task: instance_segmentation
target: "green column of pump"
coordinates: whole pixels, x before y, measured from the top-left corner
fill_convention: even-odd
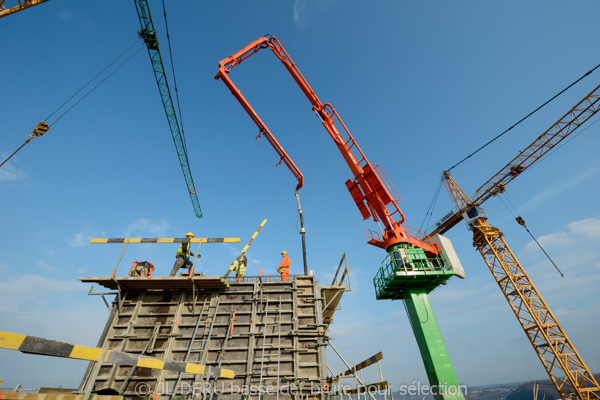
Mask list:
[[[382,267],[374,279],[377,299],[404,299],[407,309],[408,315],[424,364],[430,385],[431,393],[436,400],[464,400],[455,371],[452,364],[427,294],[446,281],[454,275],[445,254],[441,253],[435,256],[427,255],[423,249],[412,246],[407,243],[400,243],[388,249],[389,257],[382,263]]]
[[[413,331],[419,347],[431,388],[436,400],[464,400],[459,383],[430,303],[427,293],[424,289],[410,288],[405,291],[405,302]],[[442,394],[434,394],[435,390]]]

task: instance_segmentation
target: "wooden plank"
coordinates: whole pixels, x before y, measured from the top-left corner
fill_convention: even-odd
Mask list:
[[[321,288],[322,305],[323,313],[323,318],[324,322],[328,325],[332,322],[334,313],[338,306],[341,300],[343,294],[346,288],[343,286],[327,286]]]
[[[236,258],[224,276],[224,278],[228,278],[230,274],[234,271],[241,260],[243,255],[244,255],[259,233],[267,221],[267,219],[264,219],[258,228],[251,237],[250,239]],[[250,266],[246,265],[246,269]]]
[[[373,356],[356,365],[342,374],[341,373],[340,377],[344,377],[352,375],[352,372],[355,372],[363,369],[379,361],[384,358],[381,351]]]
[[[82,394],[82,395],[65,394],[29,393],[0,392],[0,399],[5,400],[84,400],[86,396]],[[92,400],[123,400],[123,396],[98,395],[94,395]]]
[[[108,277],[83,277],[78,279],[85,283],[96,283],[104,287],[112,290],[116,290],[120,284],[122,288],[129,289],[192,289],[194,281],[199,288],[223,289],[227,289],[231,286],[221,277],[208,277],[194,276],[193,278],[183,277],[122,277],[111,279]]]
[[[0,347],[12,350],[17,350],[23,353],[73,359],[132,366],[155,369],[163,369],[194,374],[204,375],[206,370],[209,375],[222,378],[234,378],[234,370],[223,369],[192,363],[168,360],[112,350],[83,346],[32,336],[0,331]]]

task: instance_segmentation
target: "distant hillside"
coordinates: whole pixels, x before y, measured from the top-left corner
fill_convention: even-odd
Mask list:
[[[522,382],[474,387],[468,387],[468,391],[465,397],[468,400],[533,400],[533,389],[534,381]],[[549,379],[534,382],[539,385],[537,400],[553,400],[560,399],[559,395],[551,381]],[[400,392],[394,392],[393,395],[394,400],[421,400],[425,397],[425,400],[433,400],[433,396],[412,395],[401,395]],[[600,374],[593,374],[597,381],[600,381]],[[383,400],[383,396],[378,395],[376,400]],[[389,396],[386,399],[391,400]]]
[[[553,400],[561,398],[554,385],[549,379],[544,381],[536,382],[537,385],[539,385],[538,390],[537,400]],[[533,400],[533,382],[527,382],[517,387],[511,394],[507,396],[506,400]]]

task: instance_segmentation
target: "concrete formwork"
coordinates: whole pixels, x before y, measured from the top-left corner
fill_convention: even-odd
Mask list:
[[[95,363],[91,363],[83,379],[80,389],[92,388],[92,392],[100,394],[121,394],[125,397],[153,397],[157,399],[184,398],[219,398],[225,400],[254,398],[263,400],[298,398],[321,400],[327,395],[322,391],[327,379],[326,348],[326,330],[330,320],[324,322],[322,309],[327,308],[328,317],[333,312],[331,303],[325,304],[320,284],[311,276],[296,276],[291,282],[262,282],[256,277],[245,277],[256,282],[230,282],[230,289],[202,288],[201,284],[190,288],[170,289],[167,281],[164,288],[158,290],[154,281],[148,290],[143,288],[143,279],[136,280],[135,290],[120,285],[121,304],[114,302],[109,319],[99,343],[99,347],[175,361],[183,361],[207,365],[206,374],[202,376],[161,369],[152,369],[102,363],[96,375]],[[235,371],[234,379],[210,378],[211,368],[225,368]],[[84,278],[89,282],[96,278]],[[96,282],[104,284],[99,277]]]

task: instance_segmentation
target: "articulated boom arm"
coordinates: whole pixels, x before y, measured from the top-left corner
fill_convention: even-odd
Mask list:
[[[231,69],[262,49],[270,48],[283,64],[311,103],[313,108],[337,146],[353,174],[354,178],[347,181],[346,185],[364,219],[371,217],[376,221],[382,220],[386,229],[383,239],[371,238],[370,243],[379,247],[387,248],[396,243],[406,242],[427,250],[436,251],[433,245],[423,242],[423,237],[418,233],[410,233],[403,225],[405,218],[398,205],[399,196],[379,166],[370,163],[341,119],[331,104],[323,104],[319,99],[281,44],[276,38],[271,36],[258,39],[248,45],[233,55],[219,62],[219,71],[215,78],[223,81],[267,138],[280,154],[284,162],[294,171],[290,166],[291,162],[270,132],[228,76]],[[335,125],[336,119],[343,128],[342,133]],[[394,215],[398,220],[394,221]]]
[[[532,143],[478,189],[470,202],[466,205],[452,193],[453,199],[459,207],[459,211],[441,225],[429,234],[443,233],[447,231],[463,219],[462,214],[470,206],[480,206],[489,198],[505,190],[505,185],[514,179],[566,138],[600,110],[600,86],[598,86],[569,111],[559,120],[549,128]],[[450,173],[444,172],[446,178]]]
[[[268,48],[268,45],[259,39],[238,52],[234,55],[227,58],[219,62],[219,71],[214,79],[221,79],[230,90],[254,122],[258,127],[260,132],[257,139],[263,134],[276,151],[280,157],[280,163],[284,162],[296,178],[298,182],[296,190],[300,189],[304,183],[304,176],[270,131],[266,125],[261,119],[256,112],[230,79],[228,75],[231,68],[239,64],[243,61],[263,48]]]

